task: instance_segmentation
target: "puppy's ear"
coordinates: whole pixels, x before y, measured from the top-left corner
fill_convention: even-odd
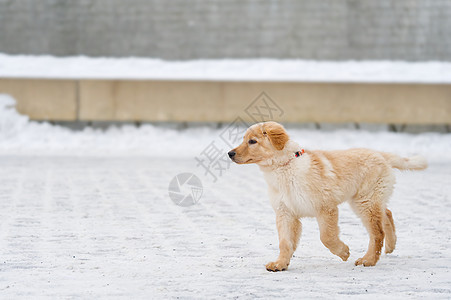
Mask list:
[[[278,150],[282,150],[289,139],[289,137],[284,128],[281,124],[271,121],[269,122],[265,122],[263,125],[263,134],[268,136],[269,139],[272,145]]]

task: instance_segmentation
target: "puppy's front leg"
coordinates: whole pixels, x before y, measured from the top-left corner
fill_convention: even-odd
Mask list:
[[[291,214],[283,210],[278,210],[276,213],[276,222],[278,231],[279,239],[279,245],[280,253],[278,258],[275,262],[271,262],[266,265],[266,269],[269,271],[282,271],[286,270],[290,262],[292,256],[297,247],[299,239],[301,234],[302,228],[301,222]]]

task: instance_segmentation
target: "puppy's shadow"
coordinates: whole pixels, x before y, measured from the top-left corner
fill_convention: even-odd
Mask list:
[[[355,261],[358,257],[354,255],[344,262],[333,258],[327,259],[323,257],[299,258],[292,260],[287,271],[291,273],[300,274],[324,275],[324,272],[327,272],[328,276],[343,276],[344,274],[348,274],[360,272],[384,271],[391,270],[395,260],[399,260],[399,257],[392,255],[382,255],[376,266],[371,267],[355,266]]]

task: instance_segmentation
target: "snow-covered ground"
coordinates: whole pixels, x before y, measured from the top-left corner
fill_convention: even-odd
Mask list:
[[[390,205],[397,225],[398,243],[394,253],[382,256],[376,267],[354,267],[353,262],[366,252],[367,240],[365,229],[346,204],[341,207],[340,223],[342,239],[351,247],[351,258],[345,263],[333,255],[321,244],[316,223],[312,218],[304,220],[303,236],[288,271],[279,273],[266,272],[264,264],[277,258],[278,251],[274,215],[269,205],[263,180],[256,166],[233,166],[217,183],[204,180],[204,194],[198,205],[187,207],[176,206],[168,197],[167,186],[173,175],[193,167],[192,161],[181,158],[135,157],[107,158],[77,157],[35,157],[20,156],[0,156],[0,245],[0,299],[70,298],[99,298],[122,297],[128,299],[164,299],[168,298],[195,299],[236,298],[342,298],[355,297],[386,298],[449,299],[451,295],[451,209],[450,162],[434,164],[425,172],[397,173],[398,183]]]
[[[427,156],[431,166],[424,172],[397,172],[398,182],[390,204],[396,222],[398,237],[397,248],[393,254],[383,255],[375,268],[354,267],[353,262],[365,252],[368,239],[364,228],[346,204],[341,207],[340,223],[342,239],[350,246],[351,256],[348,262],[342,262],[321,244],[315,219],[306,219],[300,245],[287,272],[268,273],[263,266],[277,257],[278,251],[274,215],[267,199],[265,184],[257,166],[230,165],[215,182],[198,166],[195,159],[214,140],[224,153],[228,148],[219,138],[224,129],[198,128],[175,130],[148,125],[117,127],[102,130],[86,129],[79,131],[30,121],[16,112],[11,98],[0,95],[0,299],[27,298],[112,298],[143,299],[180,298],[184,299],[237,298],[368,298],[405,298],[450,299],[451,292],[451,134],[426,133],[417,135],[351,130],[329,131],[291,129],[290,134],[305,148],[341,149],[351,147],[368,147],[407,155],[417,153]],[[182,207],[176,205],[169,199],[168,186],[173,176],[183,172],[193,172],[202,179],[203,195],[197,205]]]
[[[210,60],[176,61],[166,61],[158,59],[144,58],[96,58],[80,56],[74,57],[33,56],[9,55],[0,53],[0,77],[39,78],[76,78],[128,79],[211,80],[240,81],[260,81],[349,82],[424,83],[451,83],[451,62],[414,62],[392,61],[345,61],[341,62],[329,61],[286,60],[268,59],[232,59]]]

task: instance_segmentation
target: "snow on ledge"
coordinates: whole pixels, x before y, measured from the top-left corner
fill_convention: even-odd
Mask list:
[[[224,132],[225,128],[219,129],[206,126],[197,128],[190,128],[183,130],[177,130],[145,124],[139,127],[130,125],[112,126],[104,130],[88,127],[80,131],[73,131],[65,127],[32,121],[25,116],[19,114],[14,107],[15,101],[12,97],[0,94],[0,155],[65,156],[122,156],[165,157],[189,158],[193,160],[213,142],[220,148],[224,155],[230,150],[230,146],[221,141],[220,137]],[[292,139],[298,142],[304,149],[319,149],[328,150],[364,147],[387,152],[391,152],[406,156],[417,154],[423,155],[431,162],[440,162],[451,161],[451,134],[428,133],[418,134],[395,133],[382,131],[378,132],[369,132],[362,130],[340,130],[328,131],[301,129],[288,129]]]
[[[232,81],[273,81],[306,82],[357,82],[380,83],[451,83],[451,62],[413,62],[391,61],[346,61],[342,62],[322,61],[259,59],[233,59],[178,61],[167,61],[149,58],[94,58],[82,56],[70,57],[36,56],[10,55],[0,53],[0,77],[19,78],[86,79],[185,80]]]

